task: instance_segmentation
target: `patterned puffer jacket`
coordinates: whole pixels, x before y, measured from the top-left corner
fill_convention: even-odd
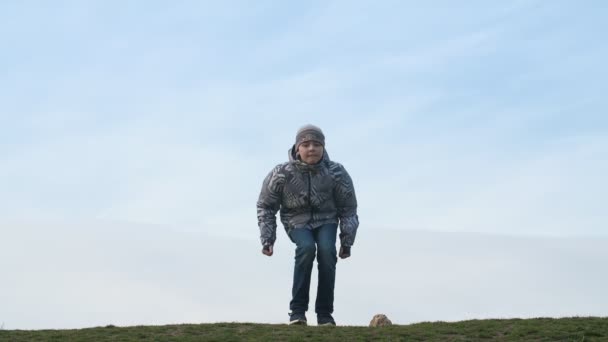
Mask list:
[[[280,210],[281,221],[288,235],[292,229],[313,229],[329,223],[339,223],[341,246],[353,246],[359,223],[357,213],[357,202],[352,181],[348,173],[341,164],[331,161],[325,150],[321,161],[314,165],[308,165],[295,158],[295,146],[289,150],[289,162],[277,165],[265,178],[257,204],[257,215],[261,241],[263,245],[273,245],[276,239],[276,213]]]

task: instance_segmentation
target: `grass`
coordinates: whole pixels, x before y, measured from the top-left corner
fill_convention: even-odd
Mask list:
[[[357,326],[320,327],[314,326],[296,326],[244,323],[192,324],[177,325],[120,327],[112,326],[72,330],[0,330],[0,341],[160,341],[338,341],[578,341],[608,341],[608,318],[588,317],[574,317],[557,319],[547,318],[491,320],[474,320],[448,323],[444,322],[426,322],[408,325],[395,325],[388,327],[373,328]]]

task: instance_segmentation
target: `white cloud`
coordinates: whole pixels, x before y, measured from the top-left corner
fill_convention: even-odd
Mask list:
[[[257,239],[220,238],[197,231],[181,231],[175,227],[159,225],[138,225],[109,221],[15,223],[0,226],[4,246],[0,251],[0,265],[6,278],[1,296],[0,318],[7,329],[80,328],[89,326],[186,323],[229,321],[267,323],[285,323],[287,316],[292,276],[293,246],[281,231],[274,254],[271,259],[262,255]],[[390,231],[362,226],[351,259],[339,260],[336,287],[336,317],[342,325],[366,325],[375,313],[385,313],[397,324],[425,321],[485,318],[591,315],[605,316],[607,304],[604,293],[608,280],[603,272],[597,272],[608,260],[606,239],[585,239],[517,238],[476,234]],[[316,296],[316,269],[311,287],[311,299]],[[314,322],[312,310],[308,317]]]
[[[327,130],[329,154],[348,168],[358,189],[362,224],[395,228],[494,231],[539,234],[597,234],[607,219],[600,208],[602,201],[605,141],[587,142],[599,149],[586,159],[572,144],[551,145],[567,136],[603,133],[599,97],[572,101],[553,88],[541,86],[562,63],[539,69],[537,56],[518,55],[526,44],[517,42],[538,24],[529,9],[559,12],[559,8],[524,1],[500,6],[482,7],[471,16],[457,16],[468,8],[398,7],[387,3],[371,6],[361,3],[345,7],[344,1],[307,6],[301,17],[290,7],[280,7],[295,20],[280,19],[287,28],[270,25],[253,33],[248,24],[273,15],[256,7],[253,14],[235,13],[228,7],[212,8],[221,18],[246,19],[241,26],[227,28],[218,20],[200,27],[186,20],[187,35],[157,27],[164,34],[159,41],[124,21],[129,13],[120,13],[119,24],[132,28],[123,37],[100,29],[95,21],[90,22],[98,44],[92,47],[76,35],[79,63],[59,66],[56,60],[27,62],[45,73],[23,73],[16,89],[4,93],[12,116],[2,117],[3,138],[10,143],[2,146],[0,211],[5,217],[70,219],[100,217],[144,222],[219,227],[245,235],[255,223],[254,205],[264,175],[276,164],[283,161],[298,126],[311,121]],[[104,15],[111,15],[112,5],[73,7],[69,27],[82,25],[79,17],[103,7]],[[539,82],[538,90],[552,102],[524,92],[503,94],[527,80]],[[221,32],[255,42],[231,49],[208,32]],[[136,23],[149,24],[160,9],[156,6]],[[581,56],[601,55],[602,49],[580,50]],[[170,9],[174,21],[185,10],[184,6]],[[557,30],[549,45],[558,44],[563,32]],[[578,120],[583,111],[592,113],[594,120]],[[534,37],[543,37],[548,32],[540,31]],[[495,88],[486,94],[483,87]],[[579,159],[577,167],[568,163]],[[67,53],[57,50],[56,57]]]

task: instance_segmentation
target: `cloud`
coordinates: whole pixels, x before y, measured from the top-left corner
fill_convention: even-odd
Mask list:
[[[605,202],[602,175],[606,170],[605,156],[608,143],[600,136],[582,136],[565,139],[553,138],[534,149],[504,154],[492,140],[483,145],[483,139],[462,142],[457,137],[437,136],[438,142],[414,142],[391,146],[393,157],[390,159],[357,150],[366,156],[364,160],[350,164],[358,192],[362,225],[400,229],[418,229],[490,232],[520,235],[603,235],[606,216],[597,204]],[[500,129],[493,131],[491,126],[480,125],[480,129],[488,129],[488,136],[501,133]]]
[[[602,180],[592,170],[602,170],[603,140],[579,142],[598,149],[585,159],[574,137],[602,135],[606,126],[598,108],[602,107],[590,73],[588,88],[574,89],[566,80],[581,70],[590,70],[604,51],[587,45],[559,60],[541,51],[567,52],[574,35],[560,30],[539,30],[535,15],[542,12],[554,26],[561,6],[524,1],[499,7],[459,8],[411,7],[388,3],[371,6],[362,3],[346,6],[346,2],[318,3],[302,7],[256,5],[238,13],[228,7],[214,7],[204,14],[217,20],[197,24],[198,6],[152,7],[135,21],[126,20],[140,8],[136,4],[113,16],[112,5],[79,5],[70,7],[66,26],[56,25],[61,20],[51,16],[23,36],[36,41],[35,31],[51,25],[48,35],[58,38],[68,28],[71,50],[52,50],[56,59],[18,59],[21,63],[12,62],[16,82],[5,85],[3,114],[0,137],[1,213],[10,218],[107,218],[154,223],[243,227],[224,230],[247,234],[255,222],[254,205],[263,177],[274,165],[284,161],[296,129],[309,121],[326,129],[330,156],[347,167],[358,189],[362,223],[393,228],[452,229],[558,234],[595,234],[606,219],[598,205],[589,202],[581,191]],[[116,21],[116,30],[101,30],[99,19],[87,21],[86,30],[72,31],[97,12]],[[166,11],[171,28],[152,26],[156,14]],[[532,30],[537,44],[534,56],[523,52],[532,43],[524,39]],[[260,20],[274,18],[273,9],[285,15],[274,26]],[[214,32],[237,38],[238,44],[226,44]],[[594,201],[602,202],[601,192],[591,191]],[[580,160],[579,167],[568,164],[569,158]],[[31,51],[17,46],[15,54]],[[35,10],[28,19],[43,13]],[[569,43],[560,45],[560,36]]]
[[[7,329],[78,328],[111,324],[120,325],[228,322],[285,323],[287,316],[293,268],[293,246],[281,231],[272,259],[263,256],[256,238],[229,238],[210,235],[200,231],[184,231],[175,226],[136,224],[104,220],[71,222],[16,222],[9,226],[0,226],[5,246],[0,252],[0,265],[6,278],[0,298],[3,303],[0,313]],[[479,234],[415,232],[404,232],[361,227],[351,259],[339,260],[336,287],[336,317],[341,325],[366,325],[375,313],[386,313],[397,325],[424,321],[519,317],[606,316],[604,294],[608,278],[598,270],[607,262],[606,239],[586,239],[518,238]],[[314,270],[310,298],[316,295],[316,270]]]

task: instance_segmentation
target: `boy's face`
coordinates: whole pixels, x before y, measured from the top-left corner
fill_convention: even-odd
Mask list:
[[[307,164],[315,164],[319,162],[322,158],[324,149],[322,145],[318,142],[314,141],[308,141],[299,145],[298,152],[302,161]]]

